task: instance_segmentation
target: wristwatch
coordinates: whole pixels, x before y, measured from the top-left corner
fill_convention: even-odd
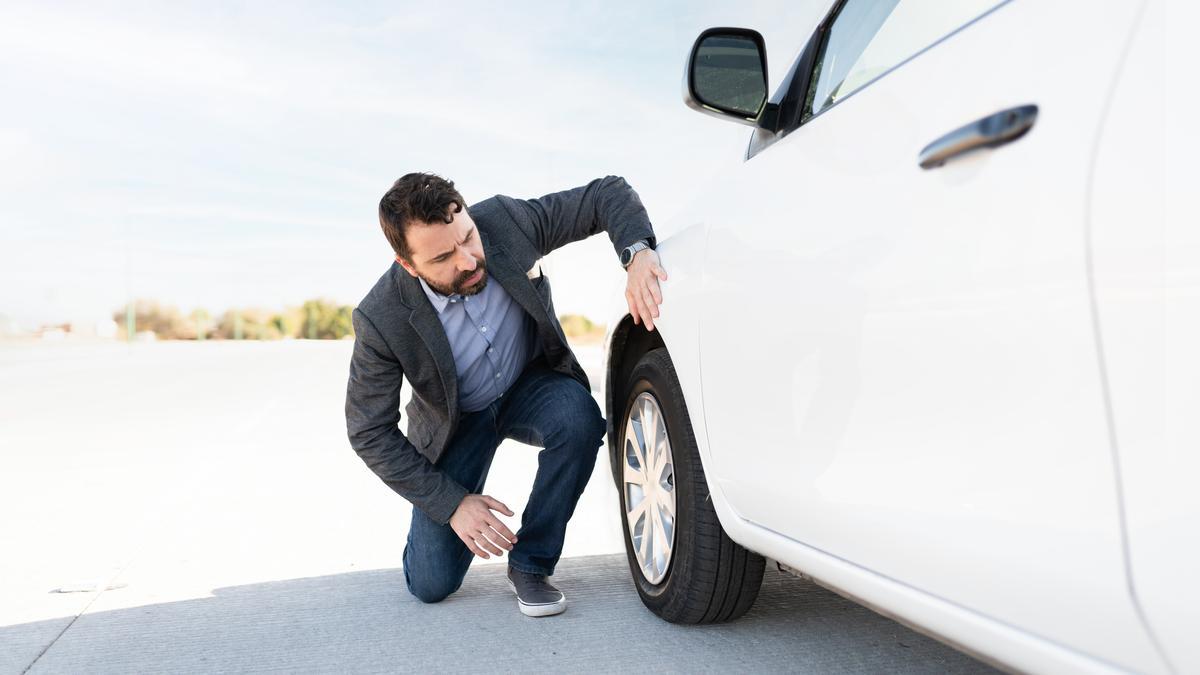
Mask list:
[[[639,251],[651,248],[647,240],[640,240],[622,250],[620,256],[620,260],[622,267],[627,269],[632,262],[634,257]]]

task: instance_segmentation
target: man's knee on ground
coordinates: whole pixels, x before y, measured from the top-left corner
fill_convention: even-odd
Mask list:
[[[450,580],[419,580],[414,582],[411,577],[406,576],[407,588],[412,595],[424,603],[438,603],[456,591],[461,586],[461,580],[454,582]]]

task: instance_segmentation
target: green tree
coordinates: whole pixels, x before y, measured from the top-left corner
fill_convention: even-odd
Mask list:
[[[287,338],[338,339],[353,335],[351,316],[354,307],[320,299],[312,299],[297,307],[291,307],[277,313],[261,309],[231,309],[225,312],[214,322],[207,310],[198,308],[185,318],[174,306],[161,306],[156,301],[136,300],[133,305],[136,331],[153,331],[159,339],[236,339],[240,335],[241,339],[265,340]],[[113,312],[113,319],[120,324],[125,323],[127,308],[123,307]]]
[[[278,316],[261,309],[230,309],[223,314],[212,334],[215,338],[224,339],[270,340],[282,338],[283,334],[273,320]],[[238,326],[239,322],[241,329],[240,339],[238,333]]]
[[[189,330],[189,326],[175,306],[162,306],[158,302],[144,299],[138,299],[133,302],[135,326],[137,331],[153,331],[159,339],[176,339],[195,336]],[[124,325],[126,318],[127,308],[123,307],[113,312],[113,319],[120,325]]]
[[[353,334],[351,318],[353,307],[346,305],[339,306],[332,302],[320,299],[314,299],[305,302],[301,308],[302,321],[301,326],[301,336],[310,339],[339,339]]]
[[[202,308],[196,308],[191,314],[191,327],[192,335],[197,340],[203,341],[207,336],[211,328],[211,317],[208,311]]]
[[[602,339],[606,327],[602,324],[596,324],[584,316],[575,314],[561,315],[559,319],[565,335],[570,339],[591,340]]]
[[[298,308],[290,308],[285,311],[273,314],[270,319],[270,324],[281,337],[288,338],[302,337],[303,316]]]

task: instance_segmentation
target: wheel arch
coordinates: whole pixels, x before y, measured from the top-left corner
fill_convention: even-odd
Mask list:
[[[613,330],[608,349],[609,358],[605,374],[605,397],[606,427],[609,457],[615,485],[620,489],[620,449],[619,445],[620,431],[618,427],[624,402],[631,387],[630,377],[635,366],[643,355],[654,349],[663,348],[671,355],[660,330],[650,331],[641,324],[635,324],[631,316],[626,315]]]

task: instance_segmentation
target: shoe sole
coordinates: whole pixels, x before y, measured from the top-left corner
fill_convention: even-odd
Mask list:
[[[520,611],[526,616],[537,617],[556,615],[565,611],[567,605],[565,595],[558,602],[538,604],[528,604],[521,600],[511,580],[507,580],[509,587],[517,597]]]

